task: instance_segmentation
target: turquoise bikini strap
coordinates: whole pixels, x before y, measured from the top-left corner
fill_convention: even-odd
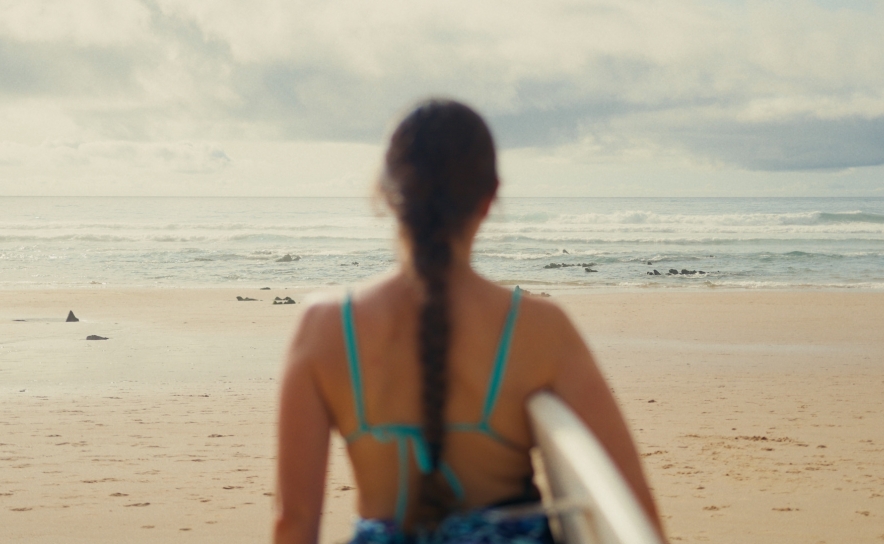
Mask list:
[[[451,467],[446,462],[441,462],[439,466],[440,471],[448,483],[458,502],[465,500],[465,490]]]
[[[369,426],[366,419],[361,374],[352,313],[352,296],[348,293],[342,306],[342,319],[350,378],[353,392],[354,402],[358,425],[358,433],[367,431]]]
[[[401,527],[404,522],[408,505],[409,471],[409,443],[413,452],[420,472],[427,473],[432,469],[428,447],[419,426],[399,424],[385,424],[370,426],[366,420],[362,381],[352,311],[352,296],[348,293],[342,306],[342,321],[348,365],[358,425],[358,429],[345,438],[349,443],[365,434],[370,434],[376,439],[382,442],[396,440],[399,460],[398,475],[398,495],[395,508],[395,522]],[[484,422],[493,409],[507,355],[519,297],[518,287],[514,293],[510,311],[504,330],[486,402],[486,415],[482,417]],[[464,489],[451,468],[444,461],[438,468],[448,482],[457,498],[462,501],[465,494]]]
[[[404,522],[408,507],[409,475],[410,470],[409,455],[409,445],[414,456],[418,471],[424,474],[430,473],[432,469],[428,445],[425,440],[420,426],[405,424],[382,424],[369,427],[365,432],[380,442],[396,441],[398,458],[398,490],[394,516],[395,522],[401,527]],[[463,500],[465,496],[463,487],[453,471],[447,463],[441,462],[439,468],[440,472],[449,484],[457,500]]]
[[[494,409],[505,370],[511,342],[513,330],[518,312],[518,308],[522,291],[517,286],[513,292],[510,306],[498,348],[486,397],[481,419],[479,424],[480,428],[484,429],[488,427],[488,422]]]

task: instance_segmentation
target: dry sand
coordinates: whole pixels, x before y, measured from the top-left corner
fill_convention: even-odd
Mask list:
[[[276,387],[282,354],[301,305],[271,306],[274,296],[290,296],[302,302],[306,293],[294,290],[218,289],[97,289],[0,292],[0,541],[55,542],[267,542],[272,524]],[[884,542],[884,292],[797,292],[552,292],[578,322],[612,384],[636,436],[672,542],[765,543]],[[350,533],[354,493],[340,440],[334,442],[322,541],[338,542]],[[64,323],[68,310],[73,310],[82,322]],[[85,341],[91,333],[111,338],[106,341]],[[236,302],[237,295],[262,299],[255,302]]]

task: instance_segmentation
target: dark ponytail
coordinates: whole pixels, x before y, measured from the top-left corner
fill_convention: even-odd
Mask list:
[[[419,354],[422,370],[422,401],[424,434],[429,446],[433,471],[421,477],[418,508],[407,517],[415,526],[432,527],[457,506],[453,493],[438,470],[444,451],[446,430],[444,417],[448,383],[447,366],[450,330],[448,299],[448,279],[452,257],[451,240],[461,233],[482,202],[495,194],[497,183],[495,151],[491,134],[479,115],[463,104],[444,100],[430,100],[420,104],[401,122],[392,136],[386,156],[385,172],[381,180],[381,190],[411,239],[413,265],[423,284],[424,298],[420,312],[419,335]]]

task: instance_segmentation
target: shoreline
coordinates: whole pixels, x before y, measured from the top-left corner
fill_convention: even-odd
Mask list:
[[[494,284],[508,288],[519,286],[527,290],[554,291],[564,295],[609,292],[623,293],[636,292],[684,292],[688,293],[705,292],[837,292],[856,292],[884,293],[884,283],[876,284],[875,288],[865,284],[845,284],[841,285],[823,284],[804,284],[765,286],[741,286],[712,284],[674,285],[651,284],[647,285],[611,285],[607,284],[585,285],[508,280],[504,281],[491,280]],[[0,284],[0,292],[29,291],[131,291],[186,291],[227,290],[260,291],[267,287],[272,291],[291,291],[297,293],[307,293],[337,291],[351,287],[356,288],[371,282],[377,275],[362,281],[316,285],[299,285],[277,286],[260,284],[243,286],[220,284],[190,285],[150,285],[93,283],[54,285],[8,285]]]
[[[0,321],[0,522],[10,539],[37,542],[153,542],[159,539],[228,542],[269,539],[273,506],[276,391],[283,356],[296,320],[309,297],[342,291],[344,287],[262,290],[240,286],[213,288],[90,288],[5,290]],[[884,292],[801,290],[594,290],[550,291],[588,341],[630,424],[672,542],[800,542],[877,541],[884,532],[884,346]],[[333,442],[321,542],[330,544],[350,535],[355,496],[341,441]],[[271,305],[275,296],[292,296],[298,305]],[[86,341],[89,333],[111,338],[107,341]],[[264,300],[239,303],[237,294]],[[64,323],[71,309],[81,322]]]
[[[632,199],[592,198],[547,199],[543,197],[512,199],[501,197],[477,235],[473,258],[476,269],[503,284],[589,288],[670,287],[709,281],[717,288],[867,288],[884,290],[884,199],[757,199],[749,206],[739,199],[645,198]],[[164,203],[152,199],[124,198],[110,207],[97,199],[49,198],[15,202],[6,221],[0,222],[0,259],[8,272],[0,289],[53,288],[47,282],[109,282],[114,287],[178,287],[263,286],[264,282],[313,289],[323,282],[357,283],[388,270],[397,258],[396,226],[392,215],[382,216],[358,199],[244,199],[221,202],[206,198],[174,199]],[[699,274],[666,277],[669,269],[695,271]],[[661,276],[647,276],[656,266]]]

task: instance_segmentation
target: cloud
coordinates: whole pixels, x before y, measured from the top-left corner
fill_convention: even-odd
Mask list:
[[[703,126],[692,127],[688,130],[670,131],[670,135],[696,154],[742,165],[750,169],[775,171],[782,170],[841,169],[880,165],[884,164],[884,116],[874,118],[848,117],[833,119],[822,119],[814,117],[797,117],[759,123],[720,123],[705,130]]]
[[[215,141],[343,142],[378,145],[393,117],[414,99],[431,94],[453,95],[475,105],[487,116],[502,147],[538,150],[536,154],[566,156],[577,164],[614,164],[665,161],[772,172],[859,168],[883,164],[884,86],[884,9],[880,5],[801,1],[770,3],[731,1],[578,0],[420,3],[392,0],[367,3],[360,0],[313,1],[155,0],[0,1],[0,141],[7,141],[0,167],[23,161],[27,150],[55,141],[81,142],[77,158],[98,161],[86,152],[90,143],[129,142],[140,151],[123,157],[135,166],[154,150],[169,146],[178,168],[198,173],[221,164],[180,158],[180,141],[210,148]]]
[[[39,146],[28,146],[6,142],[0,145],[0,164],[32,167],[41,164],[58,168],[86,168],[99,172],[115,169],[135,168],[156,173],[173,172],[193,174],[200,173],[206,174],[216,172],[233,162],[221,146],[207,143],[178,142],[174,143],[139,143],[128,141],[97,141],[84,143],[59,141],[45,143]]]
[[[113,162],[122,161],[128,165],[133,164],[138,167],[185,173],[211,173],[230,165],[231,159],[221,147],[202,142],[198,143],[185,142],[171,143],[154,143],[137,145],[131,142],[111,142],[93,142],[70,148],[74,153],[79,154],[83,160],[92,161]]]
[[[58,0],[14,1],[4,0],[0,5],[3,15],[0,19],[0,33],[23,43],[67,43],[76,47],[117,46],[132,44],[144,38],[147,30],[149,12],[144,5],[136,0]]]
[[[108,196],[292,196],[363,196],[369,193],[377,172],[381,149],[377,146],[362,144],[319,142],[239,141],[197,142],[142,142],[105,140],[88,142],[53,141],[34,146],[0,141],[0,189],[6,189],[1,193],[15,195]]]
[[[133,67],[129,50],[94,46],[72,48],[68,44],[53,42],[19,42],[0,37],[0,69],[2,73],[0,80],[0,96],[10,101],[19,97],[32,98],[38,96],[45,96],[57,98],[86,98],[94,96],[112,96],[135,91]]]

